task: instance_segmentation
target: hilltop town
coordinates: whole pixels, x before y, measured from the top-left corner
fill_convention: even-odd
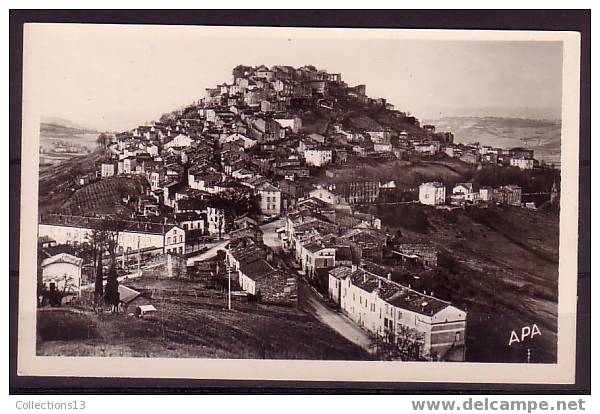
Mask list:
[[[189,344],[206,344],[208,333],[181,334],[182,328],[209,314],[214,323],[248,325],[275,339],[277,319],[295,321],[289,332],[291,338],[309,343],[317,337],[338,347],[298,350],[293,358],[430,360],[435,361],[485,360],[507,341],[490,338],[491,329],[509,329],[512,319],[489,327],[490,303],[499,302],[513,315],[523,297],[530,296],[530,304],[513,318],[516,326],[540,308],[552,309],[544,323],[549,332],[535,350],[541,362],[557,358],[550,339],[556,332],[555,310],[558,267],[552,256],[558,248],[557,213],[559,207],[560,171],[535,160],[533,148],[499,148],[487,145],[455,143],[452,131],[439,131],[383,99],[368,97],[366,85],[348,85],[340,75],[308,66],[239,66],[233,68],[231,81],[206,90],[203,98],[154,122],[105,137],[94,154],[56,166],[40,178],[39,255],[39,309],[49,304],[83,309],[87,324],[98,325],[95,314],[113,329],[124,320],[106,319],[106,311],[149,328],[162,326],[161,340],[168,342],[164,326],[177,319],[178,347],[189,351],[179,355],[205,355]],[[215,340],[210,356],[290,357],[285,353],[247,350],[270,348],[266,342],[236,351]],[[530,263],[506,264],[507,257],[521,254],[536,257]],[[524,358],[519,346],[501,352],[510,361]],[[254,318],[260,312],[271,321],[258,324]],[[78,339],[103,342],[100,335]],[[501,238],[511,247],[496,248]],[[302,312],[315,319],[298,321]],[[245,336],[238,339],[242,349],[249,339]],[[151,355],[175,353],[153,349]],[[495,291],[501,299],[486,300]],[[52,338],[42,336],[41,342],[52,343]],[[495,275],[492,283],[485,280],[485,275]],[[233,307],[236,320],[229,320]]]

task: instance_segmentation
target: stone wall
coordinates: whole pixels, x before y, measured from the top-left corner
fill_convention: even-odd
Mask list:
[[[143,276],[158,278],[187,278],[187,260],[183,255],[168,253],[164,254],[161,254],[154,257],[145,263],[145,267],[142,271]]]
[[[286,305],[290,306],[296,303],[297,295],[297,285],[295,276],[286,272],[277,271],[257,282],[258,300],[262,303],[269,304]]]

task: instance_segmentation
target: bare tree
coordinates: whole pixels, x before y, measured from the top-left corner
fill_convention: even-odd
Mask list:
[[[424,335],[416,330],[403,325],[399,325],[397,331],[394,333],[386,329],[383,335],[377,335],[374,340],[374,345],[378,356],[384,360],[393,360],[416,361],[425,359],[422,350],[424,343]]]
[[[96,142],[96,143],[104,149],[106,149],[107,148],[109,143],[110,143],[110,137],[106,133],[102,133],[97,137]]]

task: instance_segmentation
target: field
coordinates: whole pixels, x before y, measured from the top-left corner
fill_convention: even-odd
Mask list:
[[[95,152],[88,155],[75,157],[66,162],[40,168],[39,175],[39,212],[43,214],[53,212],[65,214],[80,214],[91,211],[101,213],[128,213],[122,202],[122,196],[139,194],[146,182],[142,179],[123,177],[112,177],[95,182],[80,188],[75,181],[77,176],[95,173],[97,166],[104,158],[102,152]]]
[[[295,308],[271,306],[233,301],[233,310],[228,310],[226,297],[223,292],[214,291],[197,295],[172,295],[167,292],[176,289],[195,290],[192,283],[169,281],[150,282],[136,281],[135,286],[144,285],[154,292],[151,302],[158,310],[155,319],[141,319],[125,314],[113,315],[109,314],[77,313],[67,309],[38,311],[38,334],[37,351],[39,355],[164,357],[229,358],[282,359],[345,359],[360,360],[369,359],[369,355],[361,348],[351,343],[309,315]]]
[[[467,361],[490,361],[523,362],[526,357],[526,349],[531,348],[531,362],[556,362],[557,303],[558,287],[558,215],[512,207],[469,208],[465,210],[443,211],[419,205],[407,205],[391,209],[381,206],[379,210],[385,229],[392,233],[401,232],[403,236],[425,241],[436,245],[441,253],[439,270],[420,280],[403,280],[418,289],[426,289],[468,311],[467,328]],[[511,332],[536,323],[543,334],[527,342],[508,346]]]
[[[92,211],[96,214],[107,214],[128,215],[130,212],[123,202],[123,197],[142,194],[144,187],[148,185],[143,177],[130,177],[116,176],[103,179],[85,186],[75,191],[70,198],[63,203],[57,211],[62,214],[79,215]]]

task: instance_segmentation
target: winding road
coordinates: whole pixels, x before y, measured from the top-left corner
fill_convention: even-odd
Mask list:
[[[303,278],[298,276],[298,305],[300,309],[314,316],[321,322],[325,324],[350,341],[358,345],[368,351],[372,351],[371,346],[371,340],[367,334],[344,315],[329,307],[320,296],[320,295],[313,290]]]

